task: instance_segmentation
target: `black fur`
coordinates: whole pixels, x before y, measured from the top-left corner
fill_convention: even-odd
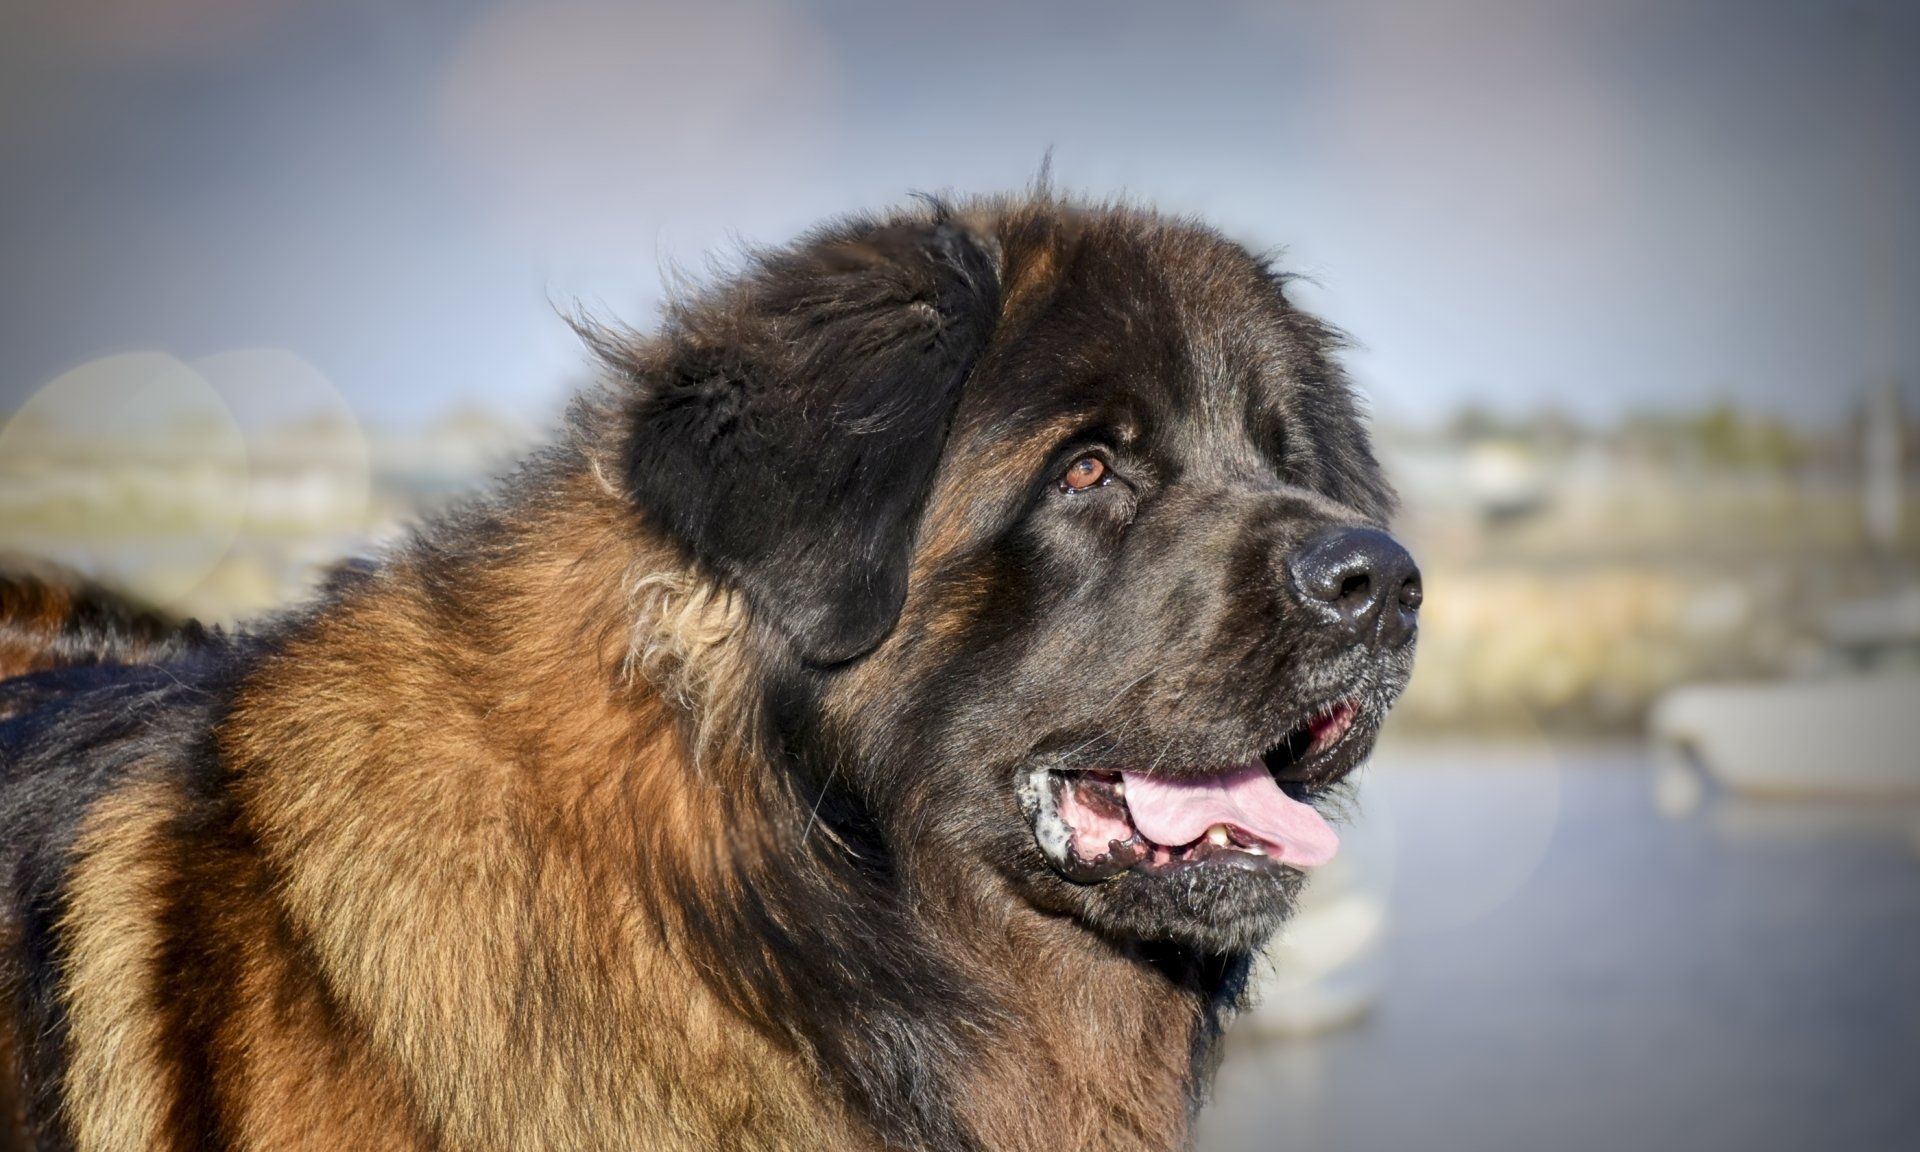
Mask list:
[[[992,253],[941,209],[928,220],[841,224],[760,259],[750,291],[733,294],[726,308],[682,309],[663,341],[664,358],[635,357],[601,335],[596,341],[638,386],[627,453],[627,478],[642,513],[718,575],[737,587],[792,639],[803,659],[822,666],[843,662],[871,649],[890,628],[903,601],[915,520],[942,454],[946,430],[962,386],[991,329],[999,301]]]

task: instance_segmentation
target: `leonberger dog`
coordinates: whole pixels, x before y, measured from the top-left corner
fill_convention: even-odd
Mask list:
[[[1251,962],[1337,839],[1322,812],[1409,677],[1421,583],[1410,556],[1382,528],[1392,503],[1327,325],[1298,309],[1271,263],[1195,222],[1040,191],[845,220],[749,258],[740,274],[670,305],[654,335],[581,324],[606,370],[552,443],[463,509],[430,521],[379,559],[340,568],[309,604],[248,629],[165,634],[85,590],[13,587],[0,737],[6,1101],[15,1145],[53,1150],[1170,1149],[1185,1145]]]

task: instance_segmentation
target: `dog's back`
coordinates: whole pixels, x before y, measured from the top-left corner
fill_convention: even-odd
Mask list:
[[[85,665],[144,662],[206,635],[197,622],[176,620],[155,609],[85,579],[50,567],[0,570],[0,682],[32,673]]]

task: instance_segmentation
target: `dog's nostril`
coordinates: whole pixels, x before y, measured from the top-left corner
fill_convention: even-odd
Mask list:
[[[1412,610],[1416,610],[1421,606],[1423,599],[1423,591],[1420,574],[1415,570],[1402,584],[1398,593],[1398,601],[1402,607]]]
[[[1371,577],[1363,572],[1346,577],[1342,582],[1339,591],[1339,600],[1350,600],[1364,597],[1370,593]]]

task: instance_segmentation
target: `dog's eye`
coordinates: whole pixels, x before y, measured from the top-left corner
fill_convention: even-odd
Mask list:
[[[1110,479],[1108,467],[1099,457],[1088,455],[1075,460],[1067,469],[1060,482],[1061,488],[1069,492],[1081,492],[1105,484]]]

